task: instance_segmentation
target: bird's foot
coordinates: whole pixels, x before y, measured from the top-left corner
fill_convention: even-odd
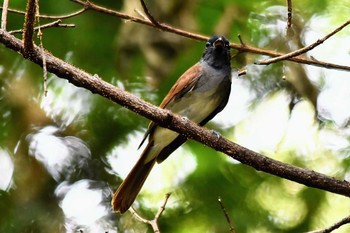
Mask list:
[[[190,121],[188,117],[184,116],[180,117],[185,121],[187,122]]]
[[[218,132],[214,130],[211,130],[212,134],[214,134],[218,140],[221,136],[222,135]]]
[[[100,79],[101,79],[98,74],[94,74],[93,77],[93,78]]]

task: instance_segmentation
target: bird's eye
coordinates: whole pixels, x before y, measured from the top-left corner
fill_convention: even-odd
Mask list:
[[[209,42],[210,41],[206,42],[206,47],[208,47],[212,44]]]

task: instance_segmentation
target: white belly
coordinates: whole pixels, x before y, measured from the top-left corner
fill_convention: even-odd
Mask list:
[[[221,100],[220,98],[213,98],[211,93],[193,93],[189,96],[185,95],[180,100],[176,102],[171,106],[170,110],[177,114],[185,117],[198,124],[206,118],[216,109],[219,104]],[[168,145],[178,136],[178,133],[168,129],[160,127],[156,127],[153,133],[153,139],[154,143],[148,154],[148,158],[144,161],[146,163],[151,160],[156,156]]]

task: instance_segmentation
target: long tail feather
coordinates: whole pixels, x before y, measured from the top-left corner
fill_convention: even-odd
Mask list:
[[[156,159],[155,158],[145,164],[144,161],[151,146],[149,144],[145,149],[140,158],[121,185],[115,193],[112,200],[112,206],[114,210],[123,213],[128,210],[136,198],[155,163]]]

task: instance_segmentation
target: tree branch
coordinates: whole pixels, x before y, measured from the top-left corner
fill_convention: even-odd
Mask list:
[[[165,198],[163,204],[159,207],[158,211],[155,216],[154,219],[150,220],[148,220],[142,217],[135,211],[133,207],[132,207],[128,210],[140,221],[146,224],[149,224],[152,228],[155,233],[160,233],[160,231],[158,225],[158,220],[161,216],[164,211],[168,200],[171,194],[169,193],[168,192],[165,196]]]
[[[57,58],[51,54],[45,51],[44,54],[48,71],[55,74],[59,77],[67,80],[78,87],[82,87],[111,100],[116,103],[133,111],[157,123],[161,126],[175,131],[191,139],[198,141],[239,161],[258,170],[308,186],[339,194],[350,197],[350,183],[346,181],[341,181],[323,174],[294,166],[277,161],[240,146],[214,133],[210,130],[203,128],[192,122],[173,114],[169,110],[162,109],[144,101],[139,98],[108,83],[99,78],[77,68]],[[0,43],[24,56],[23,51],[24,47],[23,42],[10,34],[4,30],[0,30]],[[41,50],[38,46],[34,45],[32,55],[27,58],[42,67],[43,61]]]
[[[144,1],[145,0],[140,0],[142,6],[145,13],[148,18],[152,23],[154,25],[158,27],[162,27],[161,26],[157,20],[155,20],[151,13],[149,11]]]
[[[73,24],[64,24],[60,23],[63,21],[61,19],[57,19],[59,20],[56,20],[52,22],[39,26],[38,26],[33,29],[35,33],[35,31],[37,31],[42,30],[47,28],[56,27],[75,27],[75,25]],[[11,34],[23,33],[23,29],[18,29],[20,30],[14,30],[8,32]]]
[[[142,24],[156,28],[162,31],[170,32],[189,38],[198,40],[205,41],[209,38],[208,37],[203,35],[198,34],[189,32],[181,29],[176,28],[164,23],[153,24],[150,20],[143,19],[136,17],[120,12],[103,7],[93,3],[89,1],[75,0],[70,0],[84,6],[85,9],[95,11],[113,16],[130,21]]]
[[[287,0],[287,30],[289,30],[292,26],[292,0]]]
[[[32,49],[33,51],[33,42],[34,26],[36,10],[36,0],[28,0],[26,8],[25,20],[23,28],[23,39],[24,43],[23,54],[25,58],[29,57],[31,54]]]
[[[106,14],[123,19],[137,23],[143,24],[157,29],[162,31],[169,32],[180,35],[185,37],[202,41],[206,41],[210,37],[190,32],[176,28],[164,23],[153,24],[150,20],[143,19],[136,17],[100,6],[89,1],[77,0],[70,0],[83,6],[87,10],[91,10]],[[303,64],[306,64],[329,69],[336,69],[346,71],[350,71],[350,66],[340,65],[321,61],[313,59],[304,58],[300,56],[295,57],[289,57],[284,60],[286,60],[295,62]],[[284,54],[268,50],[256,48],[245,44],[237,44],[231,42],[230,47],[242,53],[244,52],[248,52],[256,54],[264,55],[272,57],[276,57],[283,56]]]
[[[37,24],[39,25],[38,30],[37,36],[40,42],[40,46],[41,54],[43,62],[42,64],[43,72],[43,85],[44,95],[46,98],[48,90],[47,87],[47,74],[46,59],[44,51],[43,40],[43,34],[41,30],[42,29],[40,26],[40,19],[41,18],[37,17]],[[39,1],[40,0],[36,1],[37,6],[36,7],[36,15],[40,15],[40,10]],[[58,23],[59,25],[59,22]]]
[[[350,24],[350,20],[347,21],[340,26],[335,29],[335,30],[331,32],[321,39],[319,39],[315,42],[309,45],[297,50],[287,54],[285,54],[281,56],[270,59],[263,60],[263,61],[258,62],[254,63],[260,65],[265,65],[278,62],[284,60],[303,54],[313,49],[324,42],[325,41],[338,32],[348,25]]]
[[[60,20],[70,18],[81,14],[87,10],[88,9],[83,8],[75,12],[65,15],[58,16],[44,15],[39,15],[35,16],[44,19],[55,19],[53,20],[62,19]],[[24,11],[13,9],[8,9],[8,12],[14,13],[22,15],[24,15],[27,13]],[[5,8],[4,5],[3,7],[0,7],[4,12]],[[4,0],[7,1],[9,0]]]
[[[7,19],[8,8],[9,0],[4,0],[2,10],[3,8],[1,19],[1,29],[6,31]]]
[[[219,205],[220,203],[221,210],[222,210],[224,215],[229,227],[229,232],[232,233],[236,233],[236,231],[232,224],[228,213],[227,212],[226,208],[225,208],[221,198],[220,196],[218,199]]]
[[[329,233],[337,229],[346,224],[349,224],[350,222],[350,216],[348,216],[342,219],[338,222],[325,229],[321,230],[317,230],[309,232],[306,233]]]

